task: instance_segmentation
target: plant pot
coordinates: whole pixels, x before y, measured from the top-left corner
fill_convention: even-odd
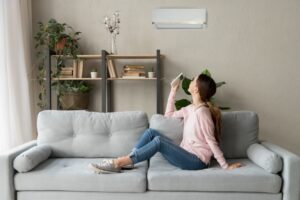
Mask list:
[[[97,72],[91,72],[91,78],[97,78]]]
[[[89,93],[67,93],[60,97],[60,105],[61,105],[63,110],[87,110],[89,102]]]
[[[55,50],[57,54],[58,52],[58,54],[63,51],[63,50],[65,47],[67,40],[67,38],[63,37],[65,38],[60,39],[56,45],[55,46]]]
[[[155,74],[155,72],[150,72],[149,70],[148,74],[148,78],[154,78]]]

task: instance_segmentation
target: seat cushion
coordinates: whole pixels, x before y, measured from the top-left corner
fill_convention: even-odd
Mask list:
[[[33,170],[26,173],[17,173],[14,178],[16,191],[40,190],[45,191],[86,191],[109,192],[146,192],[146,173],[148,166],[147,162],[143,162],[136,164],[135,169],[129,170],[123,170],[122,173],[110,174],[96,174],[88,168],[88,164],[92,162],[98,162],[102,159],[72,158],[60,158],[56,159],[48,159]]]
[[[211,192],[209,191],[218,192],[254,192],[277,193],[280,191],[282,180],[277,174],[272,174],[257,166],[248,159],[236,159],[228,160],[229,163],[237,162],[241,162],[247,166],[232,170],[227,170],[221,169],[217,163],[214,160],[209,168],[201,170],[182,170],[168,163],[168,161],[159,153],[150,159],[148,174],[147,176],[148,180],[148,189],[154,191],[196,191]]]
[[[146,113],[142,111],[129,111],[106,113],[97,112],[79,111],[46,110],[39,113],[37,121],[38,136],[37,141],[38,145],[43,144],[47,144],[51,147],[52,151],[51,157],[61,157],[59,158],[72,157],[76,158],[78,157],[95,158],[124,156],[124,153],[129,153],[143,133],[148,127],[148,118]]]

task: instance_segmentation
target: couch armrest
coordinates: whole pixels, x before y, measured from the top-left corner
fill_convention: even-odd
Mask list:
[[[18,155],[34,146],[36,146],[36,140],[32,140],[32,141],[26,143],[7,151],[0,154],[0,199],[3,200],[15,200],[14,178],[14,175],[15,171],[13,167],[13,161]]]
[[[282,158],[283,162],[282,179],[283,177],[283,186],[282,190],[283,196],[283,200],[299,200],[300,198],[300,157],[288,151],[283,148],[269,142],[262,142],[261,144],[280,156]]]

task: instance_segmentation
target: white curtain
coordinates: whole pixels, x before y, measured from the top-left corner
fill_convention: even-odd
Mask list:
[[[0,0],[0,96],[0,152],[21,144],[33,139],[31,93],[31,45],[31,0]]]

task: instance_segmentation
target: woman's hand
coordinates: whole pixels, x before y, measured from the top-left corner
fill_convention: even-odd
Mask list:
[[[171,87],[171,90],[177,92],[178,89],[181,83],[181,81],[179,81],[177,85],[176,83],[176,85]]]
[[[237,168],[239,168],[243,166],[243,164],[241,163],[233,163],[232,165],[231,163],[227,169],[230,170]]]

